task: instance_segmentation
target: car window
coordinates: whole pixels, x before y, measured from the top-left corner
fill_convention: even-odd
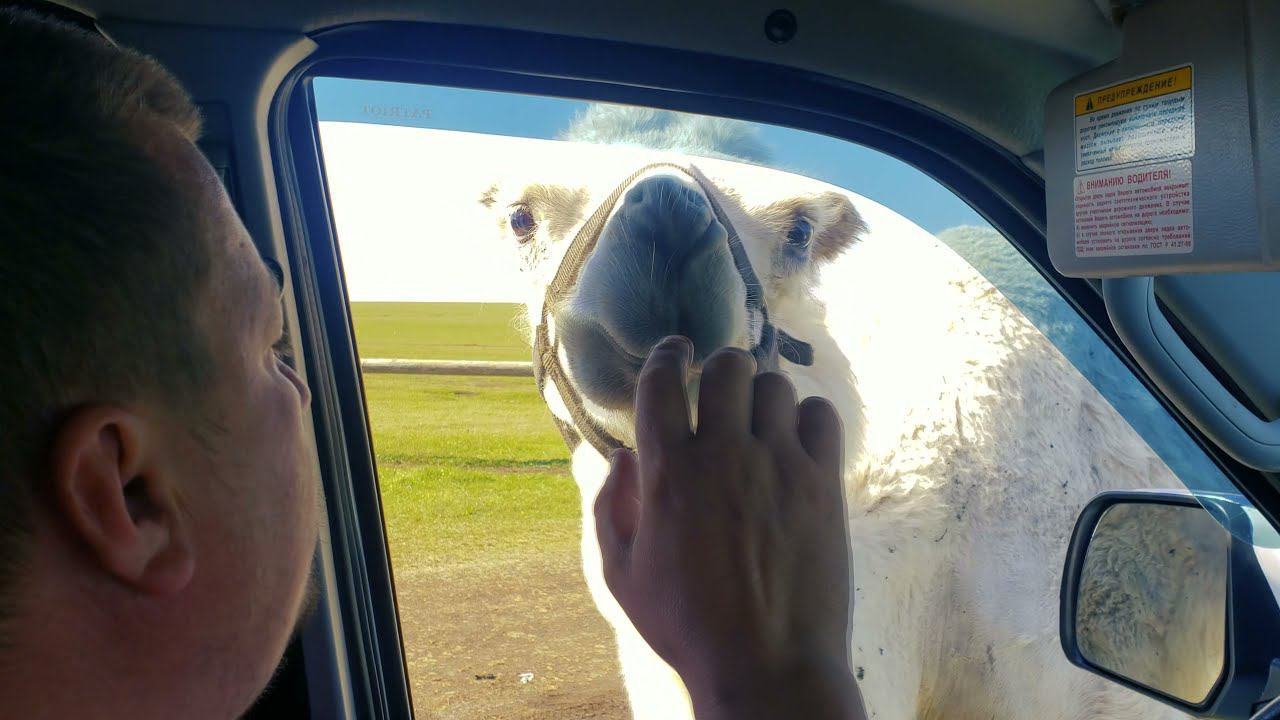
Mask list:
[[[855,626],[869,627],[905,597],[931,593],[939,562],[954,562],[955,594],[998,598],[968,601],[1004,626],[961,652],[997,659],[1001,638],[1021,637],[1049,659],[1056,653],[1056,580],[1075,513],[1099,490],[1167,487],[1234,492],[1227,477],[1057,292],[972,208],[922,172],[875,150],[799,130],[662,111],[514,94],[337,78],[316,78],[314,86],[323,156],[359,353],[414,704],[420,717],[675,717],[688,709],[602,592],[589,512],[600,475],[592,434],[625,436],[626,362],[610,360],[599,338],[626,357],[643,355],[642,335],[681,331],[718,339],[743,311],[681,280],[681,250],[619,246],[617,263],[584,269],[572,307],[551,319],[561,380],[532,351],[559,258],[591,214],[625,206],[635,187],[718,197],[749,254],[781,341],[777,362],[805,394],[831,395],[850,426],[849,498],[857,577]],[[908,640],[855,627],[853,663],[870,705],[892,718],[916,711],[879,677],[926,672]],[[639,308],[683,294],[686,319],[659,325]],[[1004,563],[961,562],[954,557],[977,547],[1008,553]],[[624,239],[603,230],[594,251],[640,241],[638,226]],[[698,278],[732,289],[739,277],[710,265]],[[593,418],[594,429],[573,428],[573,404]],[[1007,691],[1035,695],[1038,686],[1027,680]]]

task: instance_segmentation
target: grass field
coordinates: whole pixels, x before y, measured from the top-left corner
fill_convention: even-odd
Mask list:
[[[593,607],[582,580],[579,557],[580,517],[578,492],[570,474],[568,453],[530,377],[457,377],[367,374],[364,382],[415,712],[418,718],[544,720],[564,717],[609,719],[628,717],[610,632]],[[530,354],[516,323],[517,306],[496,304],[353,303],[356,340],[361,357],[502,360],[526,360]],[[534,683],[520,679],[531,672]]]
[[[394,552],[430,562],[451,561],[500,547],[510,550],[526,548],[542,551],[553,545],[575,545],[579,512],[577,490],[569,475],[566,449],[530,379],[380,375],[368,375],[365,380],[385,515]]]
[[[530,360],[530,349],[520,328],[521,312],[519,306],[500,303],[351,303],[360,356],[368,358],[384,357],[391,358],[466,360]]]
[[[365,386],[387,525],[394,552],[430,561],[452,561],[495,546],[518,549],[576,542],[578,515],[577,491],[568,473],[567,450],[530,378],[425,376],[366,374]],[[504,304],[354,303],[352,309],[361,357],[499,360],[527,359],[529,349],[513,324],[519,308]]]

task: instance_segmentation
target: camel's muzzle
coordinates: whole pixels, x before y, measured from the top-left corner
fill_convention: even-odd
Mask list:
[[[623,445],[600,425],[585,409],[581,395],[570,382],[559,358],[560,332],[553,338],[548,319],[561,304],[567,302],[578,283],[583,269],[594,253],[610,216],[618,202],[640,177],[656,169],[670,170],[693,181],[701,188],[714,218],[709,230],[694,228],[692,241],[679,248],[664,248],[664,252],[694,254],[706,250],[706,245],[722,242],[726,244],[745,289],[744,305],[748,326],[749,349],[761,370],[777,369],[779,356],[799,365],[811,365],[813,361],[812,347],[778,329],[770,322],[761,284],[738,234],[712,192],[708,181],[698,170],[669,163],[655,163],[640,169],[627,178],[598,206],[573,239],[547,289],[534,340],[534,370],[540,392],[544,391],[547,377],[554,383],[572,418],[572,425],[558,420],[560,430],[571,450],[584,439],[605,457]]]

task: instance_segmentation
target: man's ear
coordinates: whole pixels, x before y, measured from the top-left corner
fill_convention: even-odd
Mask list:
[[[55,432],[49,465],[54,486],[53,502],[56,514],[102,570],[121,583],[143,593],[160,596],[176,594],[190,582],[195,564],[189,521],[179,505],[175,474],[161,462],[155,429],[137,414],[119,407],[96,405],[77,408],[66,416]]]
[[[810,201],[820,211],[822,218],[812,242],[812,257],[814,262],[825,262],[835,259],[846,249],[861,240],[869,228],[846,195],[834,192],[825,192]]]

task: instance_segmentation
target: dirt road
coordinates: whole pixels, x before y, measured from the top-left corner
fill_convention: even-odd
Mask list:
[[[446,720],[630,720],[619,672],[611,630],[595,610],[584,583],[577,553],[486,559],[440,567],[427,567],[410,557],[397,556],[392,548],[399,609],[416,717]]]

